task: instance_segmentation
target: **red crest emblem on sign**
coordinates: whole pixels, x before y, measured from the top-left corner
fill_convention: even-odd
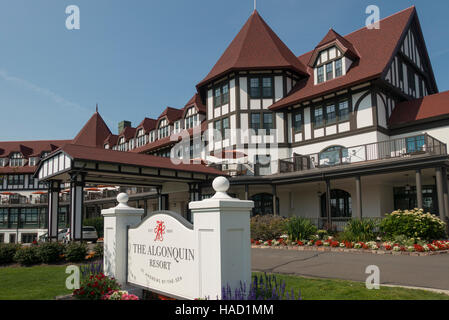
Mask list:
[[[163,241],[163,234],[165,234],[165,226],[163,221],[157,221],[157,225],[154,230],[155,234],[156,232],[156,237],[154,241]]]

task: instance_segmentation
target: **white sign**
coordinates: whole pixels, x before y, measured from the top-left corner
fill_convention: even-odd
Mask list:
[[[130,228],[128,232],[128,283],[140,286],[150,290],[175,297],[187,299],[194,299],[199,298],[198,267],[198,255],[193,225],[176,213],[167,211],[160,211],[147,218],[134,228]]]

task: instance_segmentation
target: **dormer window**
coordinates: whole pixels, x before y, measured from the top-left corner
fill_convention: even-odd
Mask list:
[[[192,128],[198,125],[199,123],[199,117],[194,107],[192,107],[187,110],[185,121],[185,128],[187,129]]]
[[[162,119],[159,125],[158,134],[159,139],[164,138],[168,136],[169,136],[170,132],[169,131],[169,125],[167,119]]]
[[[152,131],[151,131],[149,135],[150,143],[155,141],[156,133],[156,131],[154,130]]]
[[[315,84],[319,84],[336,78],[342,76],[346,74],[345,67],[345,61],[351,61],[344,58],[343,55],[336,46],[323,50],[319,55],[315,63]]]
[[[118,146],[118,150],[121,151],[127,151],[128,148],[128,144],[126,142],[124,137],[121,137],[119,140]]]
[[[140,147],[146,144],[146,136],[143,129],[139,129],[137,135],[137,147]]]
[[[30,157],[29,160],[29,166],[36,166],[37,162],[38,162],[38,158],[36,157]]]
[[[6,158],[0,158],[0,167],[5,167],[8,161],[8,159]]]
[[[12,167],[16,167],[23,166],[24,162],[23,155],[21,153],[17,152],[11,155],[10,162],[10,166]]]

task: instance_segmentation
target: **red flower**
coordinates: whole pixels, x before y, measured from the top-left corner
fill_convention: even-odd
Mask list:
[[[304,244],[304,243],[298,240],[297,243],[299,246],[303,246]]]
[[[320,240],[316,241],[315,245],[318,246],[322,246],[323,244],[324,243]]]

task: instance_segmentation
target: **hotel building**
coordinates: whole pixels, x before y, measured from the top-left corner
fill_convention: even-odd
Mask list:
[[[100,209],[115,205],[114,195],[121,189],[131,194],[132,205],[145,209],[146,214],[162,209],[174,211],[191,220],[187,202],[209,197],[211,180],[218,175],[228,175],[231,182],[231,193],[237,198],[255,200],[253,213],[308,217],[321,228],[340,228],[350,218],[379,218],[396,209],[422,208],[447,220],[449,216],[448,181],[449,91],[439,93],[415,6],[381,20],[379,29],[365,27],[344,36],[331,29],[311,51],[297,56],[284,44],[255,10],[206,77],[196,85],[195,93],[183,108],[167,107],[157,119],[146,118],[134,128],[129,121],[121,121],[116,135],[111,132],[97,111],[72,141],[0,142],[0,173],[3,179],[0,185],[0,242],[27,242],[48,231],[53,238],[59,228],[71,226],[73,239],[80,239],[83,219],[99,215]]]

